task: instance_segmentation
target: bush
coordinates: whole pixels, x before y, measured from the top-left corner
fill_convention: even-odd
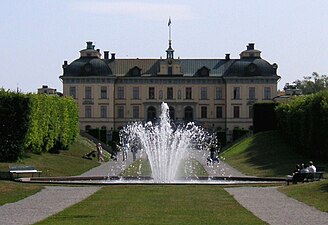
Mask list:
[[[28,151],[36,153],[46,152],[58,148],[66,148],[73,143],[79,132],[78,123],[78,108],[75,102],[72,98],[35,94],[27,94],[27,95],[5,91],[2,89],[0,92],[0,116],[1,120],[0,161],[16,161],[23,153]]]
[[[294,100],[281,104],[276,107],[276,113],[279,127],[281,131],[296,150],[298,152],[314,158],[324,157],[328,158],[328,141],[327,137],[328,133],[328,92],[326,91],[310,95],[295,98]]]
[[[253,124],[254,134],[259,132],[272,130],[276,130],[277,128],[277,123],[275,111],[275,107],[279,104],[277,103],[255,103],[253,107]]]

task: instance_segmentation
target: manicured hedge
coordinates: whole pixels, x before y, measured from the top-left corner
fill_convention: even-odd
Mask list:
[[[0,157],[0,161],[16,161],[23,153],[28,151],[37,153],[46,152],[55,149],[61,149],[66,148],[73,143],[79,132],[78,123],[78,108],[74,100],[70,98],[40,94],[27,94],[27,95],[0,90],[0,112],[1,124]]]
[[[255,103],[253,107],[253,128],[254,134],[260,132],[271,130],[276,130],[277,128],[277,123],[276,118],[275,107],[279,104],[277,103]]]
[[[328,93],[327,91],[321,92],[315,94],[298,97],[286,103],[279,104],[276,108],[276,113],[279,127],[287,139],[295,148],[299,153],[307,155],[314,158],[324,157],[328,159]]]

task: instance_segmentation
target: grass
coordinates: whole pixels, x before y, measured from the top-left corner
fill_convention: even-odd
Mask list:
[[[284,193],[288,196],[298,200],[305,203],[306,204],[314,207],[324,212],[328,212],[328,180],[322,180],[322,181],[292,185],[280,187],[278,190]]]
[[[96,159],[92,160],[87,160],[82,158],[83,155],[89,152],[94,148],[94,144],[86,139],[81,137],[79,137],[76,143],[72,145],[68,151],[66,150],[61,151],[58,153],[45,153],[40,155],[36,154],[28,154],[22,161],[15,163],[0,163],[0,169],[4,171],[8,171],[11,164],[20,165],[33,165],[39,170],[43,171],[42,176],[69,176],[78,175],[91,169],[99,164]],[[26,197],[34,194],[42,189],[43,187],[39,185],[26,184],[7,181],[0,181],[0,206],[6,203],[15,202]]]
[[[135,161],[119,175],[127,177],[148,176],[151,176],[151,167],[149,161],[145,159],[140,159]],[[182,163],[178,171],[179,171],[177,175],[179,177],[191,177],[198,176],[196,177],[204,176],[208,176],[208,175],[206,171],[202,165],[197,161],[192,159],[193,160],[187,160]]]
[[[14,163],[0,163],[0,170],[7,171],[10,165],[30,165],[34,166],[39,170],[43,171],[42,176],[72,176],[81,174],[100,164],[95,160],[97,159],[91,160],[83,159],[82,156],[95,148],[94,144],[86,139],[87,138],[79,137],[78,138],[77,142],[72,145],[69,150],[63,150],[58,153],[52,153],[34,154],[30,153],[25,156],[20,162]]]
[[[292,148],[283,139],[278,131],[270,131],[268,132],[259,133],[243,140],[234,145],[229,149],[221,154],[227,163],[244,173],[248,175],[263,176],[267,177],[270,176],[286,176],[287,174],[291,174],[296,164],[305,163],[312,159],[299,155],[292,151]],[[319,162],[314,161],[316,165],[325,166],[327,169],[328,162]]]
[[[15,202],[22,199],[34,194],[41,190],[43,187],[39,185],[35,185],[19,183],[7,181],[0,181],[0,206],[9,203]]]
[[[118,185],[103,188],[85,200],[45,220],[36,224],[107,224],[116,225],[127,224],[131,225],[138,224],[149,225],[147,224],[183,225],[212,224],[210,225],[223,224],[236,225],[242,224],[247,225],[266,224],[241,206],[220,186],[206,185],[139,185],[124,186]]]

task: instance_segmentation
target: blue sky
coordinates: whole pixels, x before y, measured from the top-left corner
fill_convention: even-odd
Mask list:
[[[224,58],[225,53],[230,53],[232,58],[239,58],[239,53],[244,50],[249,42],[254,42],[256,48],[262,51],[262,57],[270,62],[278,64],[278,74],[282,77],[278,85],[281,90],[285,83],[300,79],[315,72],[322,74],[328,74],[328,1],[324,0],[309,1],[305,0],[205,0],[200,1],[192,0],[144,0],[140,1],[124,0],[96,0],[92,1],[82,0],[6,0],[1,3],[0,24],[0,65],[2,69],[0,73],[1,80],[0,87],[7,89],[16,90],[17,85],[22,92],[34,92],[44,84],[62,91],[62,84],[59,77],[62,73],[62,65],[64,60],[71,62],[79,57],[79,51],[85,48],[85,42],[91,40],[102,52],[106,50],[116,53],[116,58],[158,58],[165,55],[168,43],[168,17],[172,19],[172,42],[176,57],[185,58]]]

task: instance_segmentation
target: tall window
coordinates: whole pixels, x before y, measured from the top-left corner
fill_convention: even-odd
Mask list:
[[[91,99],[92,97],[92,91],[91,87],[85,87],[85,99]]]
[[[72,85],[69,89],[69,96],[74,97],[72,98],[76,99],[76,88],[74,85],[72,88]]]
[[[201,99],[203,100],[207,99],[207,88],[205,87],[201,87]]]
[[[178,95],[177,97],[180,101],[181,97],[181,90],[178,90]]]
[[[173,98],[173,88],[172,87],[168,87],[167,90],[167,99],[168,99],[172,100]]]
[[[233,92],[233,99],[240,99],[240,87],[234,87]]]
[[[149,97],[148,95],[149,99],[155,99],[155,88],[153,87],[149,87]]]
[[[255,91],[255,87],[249,87],[249,94],[248,98],[251,100],[254,100],[256,98]]]
[[[201,118],[207,118],[207,107],[206,106],[202,106],[201,109]]]
[[[138,119],[139,117],[139,106],[133,106],[133,119]]]
[[[117,92],[117,98],[120,99],[124,99],[124,87],[118,87]]]
[[[238,106],[233,106],[233,118],[240,118],[240,107]]]
[[[172,66],[169,66],[168,69],[168,75],[172,75],[173,74],[173,70]]]
[[[101,89],[100,98],[103,99],[107,99],[107,87],[106,86],[102,86]]]
[[[223,110],[222,106],[217,106],[216,109],[216,118],[222,118],[223,116]]]
[[[190,99],[188,100],[192,99],[192,88],[190,87],[186,87],[186,99]]]
[[[117,114],[118,112],[117,117],[122,119],[123,117],[124,119],[124,106],[118,106],[117,111],[118,109]]]
[[[139,87],[133,87],[133,94],[132,98],[135,99],[139,99]]]
[[[159,99],[161,99],[162,101],[163,97],[163,91],[161,89],[159,92]]]
[[[85,106],[85,117],[87,118],[91,118],[92,117],[91,106]]]
[[[101,106],[100,109],[100,117],[103,118],[107,118],[107,106]]]
[[[264,99],[271,99],[271,88],[269,87],[264,87]]]
[[[216,90],[216,99],[223,99],[222,91],[222,87],[217,87]]]

